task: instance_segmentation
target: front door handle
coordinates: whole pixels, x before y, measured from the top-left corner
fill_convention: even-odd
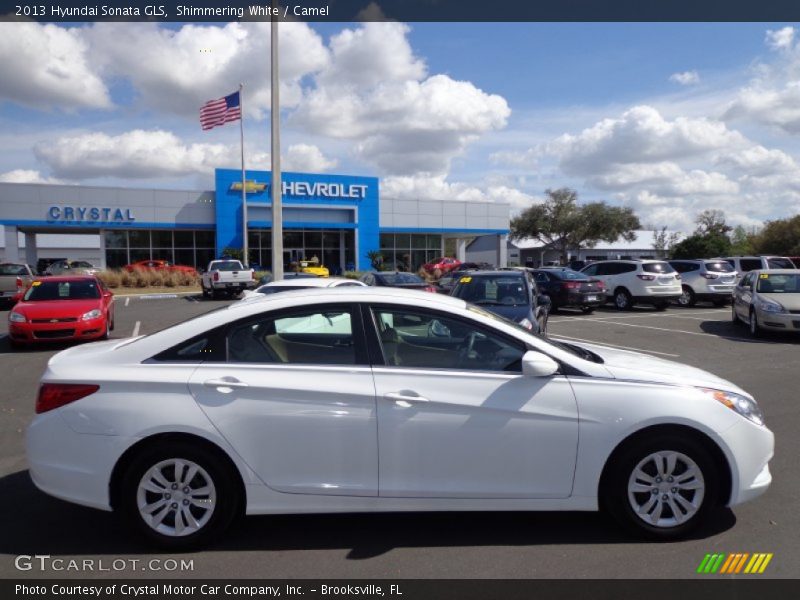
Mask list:
[[[212,379],[204,381],[203,385],[207,387],[212,387],[223,393],[230,393],[236,388],[246,388],[250,386],[246,383],[241,381],[233,377],[225,377],[218,379]]]
[[[407,408],[413,403],[423,403],[430,402],[429,399],[420,395],[415,392],[407,390],[403,390],[399,392],[386,393],[383,398],[393,401],[398,405]]]

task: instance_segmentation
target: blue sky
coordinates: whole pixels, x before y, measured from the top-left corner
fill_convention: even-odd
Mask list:
[[[398,197],[452,197],[511,203],[516,211],[541,200],[546,187],[575,187],[582,198],[632,206],[648,225],[689,231],[695,214],[706,208],[723,208],[731,222],[756,227],[766,219],[790,216],[800,211],[799,160],[800,53],[793,25],[783,23],[679,24],[609,24],[375,23],[292,25],[282,29],[283,162],[288,168],[381,176],[383,194]],[[268,25],[106,24],[63,28],[53,25],[0,23],[0,54],[13,57],[0,66],[0,180],[185,188],[210,187],[215,166],[238,166],[238,127],[232,125],[201,133],[196,112],[204,101],[225,95],[244,80],[248,165],[268,168]]]

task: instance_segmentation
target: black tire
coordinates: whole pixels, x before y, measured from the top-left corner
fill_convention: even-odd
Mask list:
[[[211,294],[210,293],[208,289],[201,283],[202,295],[205,298],[209,298]]]
[[[548,314],[549,313],[545,312],[539,315],[537,319],[539,330],[540,335],[547,337]]]
[[[654,306],[658,311],[662,311],[666,310],[669,306],[669,302],[667,302],[661,301],[663,302],[658,302],[654,304]]]
[[[111,326],[110,321],[107,316],[106,321],[106,327],[101,339],[104,340],[108,340],[110,336],[110,328]]]
[[[682,538],[704,522],[710,513],[719,506],[720,480],[717,467],[711,454],[701,442],[685,435],[666,433],[658,433],[632,441],[613,457],[604,478],[600,499],[602,508],[612,515],[622,526],[637,535],[660,541],[668,541]],[[697,490],[675,488],[664,478],[647,483],[640,487],[663,488],[657,494],[647,491],[628,493],[629,482],[634,472],[641,463],[656,453],[675,453],[689,459],[700,472],[704,489],[700,498],[696,496]],[[659,522],[664,516],[664,523],[655,524],[639,515],[632,505],[645,506],[650,502],[656,502],[648,516],[656,514]],[[677,458],[673,472],[676,480],[680,481],[681,467],[687,466],[682,458]],[[697,510],[689,517],[679,508],[699,500]],[[647,467],[656,463],[643,463],[641,470],[653,477],[655,469],[648,473]],[[677,506],[681,515],[680,519],[675,519],[671,505]],[[681,504],[671,499],[679,494],[687,504]],[[654,496],[669,499],[664,502]],[[690,479],[683,484],[693,483]]]
[[[749,315],[749,319],[748,324],[751,337],[756,338],[760,337],[762,331],[760,325],[758,324],[758,320],[756,312],[751,308]]]
[[[681,297],[677,301],[680,306],[685,307],[691,307],[695,306],[696,302],[696,296],[692,288],[687,285],[682,285],[682,293]]]
[[[732,323],[736,325],[741,325],[743,324],[741,320],[739,318],[736,312],[734,303],[732,303],[731,306],[731,315]]]
[[[726,300],[713,300],[712,302],[713,306],[718,307],[723,307],[730,303]]]
[[[147,539],[160,547],[171,550],[184,550],[204,546],[228,528],[239,510],[241,498],[237,477],[229,463],[220,455],[204,446],[184,441],[158,442],[141,450],[133,459],[121,479],[119,509],[125,520]],[[162,462],[179,459],[198,465],[205,473],[199,472],[194,478],[209,476],[216,494],[215,504],[208,519],[197,531],[184,535],[168,535],[151,527],[140,513],[138,505],[139,485],[148,470]],[[171,509],[178,501],[166,508],[162,523],[175,529],[177,525],[177,512]],[[145,500],[158,501],[160,495],[147,491]],[[179,494],[181,489],[174,492],[165,488],[165,492]],[[205,515],[202,506],[197,511]],[[161,511],[153,511],[153,514],[161,515]],[[185,500],[177,498],[183,504]],[[186,482],[191,484],[195,479]]]
[[[631,294],[624,288],[618,288],[614,293],[614,297],[613,299],[615,308],[618,310],[631,310],[633,302]]]

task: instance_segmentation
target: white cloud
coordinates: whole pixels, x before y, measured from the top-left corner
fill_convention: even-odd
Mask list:
[[[94,59],[106,77],[119,77],[130,81],[145,107],[195,118],[203,103],[235,91],[244,82],[244,106],[246,114],[261,119],[268,113],[270,102],[270,23],[229,23],[223,26],[188,24],[176,29],[161,27],[154,23],[98,23],[86,31]],[[320,36],[305,23],[281,23],[280,43],[281,104],[283,108],[296,106],[302,98],[301,79],[323,68],[328,63],[328,52]]]
[[[331,44],[331,62],[314,79],[315,83],[288,121],[314,134],[354,141],[356,156],[377,166],[383,173],[391,175],[445,175],[453,158],[462,154],[470,143],[486,132],[504,127],[510,112],[506,100],[499,96],[485,93],[469,82],[456,80],[441,74],[428,76],[423,62],[414,55],[407,38],[408,26],[397,23],[367,23],[356,30],[348,29],[333,37]]]
[[[57,108],[68,111],[81,108],[110,108],[112,105],[107,88],[92,65],[92,54],[84,37],[84,28],[65,28],[50,24],[43,25],[29,22],[6,22],[0,24],[0,83],[0,99],[6,99],[26,106],[44,109]]]
[[[696,70],[691,71],[679,72],[673,74],[669,77],[669,81],[685,86],[698,84],[700,81],[700,77]]]
[[[513,211],[528,207],[536,203],[540,203],[542,199],[505,185],[489,184],[481,186],[472,185],[461,182],[448,182],[444,176],[392,176],[381,180],[381,194],[382,198],[399,199],[423,199],[477,201],[504,203],[510,204]]]
[[[530,148],[524,151],[501,151],[490,154],[489,159],[492,164],[503,166],[508,166],[529,169],[537,169],[540,152],[537,148]]]
[[[30,183],[53,184],[65,183],[59,179],[43,176],[38,170],[16,169],[14,170],[0,174],[0,182],[11,183]]]
[[[47,165],[56,176],[68,179],[87,179],[99,177],[112,177],[142,179],[210,173],[213,168],[236,163],[233,148],[220,144],[186,144],[172,133],[160,130],[135,130],[111,137],[104,133],[88,133],[70,137],[63,137],[51,142],[37,144],[33,150],[39,160]]]
[[[317,146],[305,144],[295,144],[289,146],[285,154],[282,153],[281,162],[281,169],[287,171],[293,171],[311,173],[323,173],[334,169],[338,164],[338,160],[327,158]],[[257,153],[251,158],[246,157],[252,166],[247,167],[267,170],[271,169],[271,153]]]
[[[795,31],[793,27],[788,26],[778,30],[767,30],[765,42],[771,50],[782,51],[791,49],[793,44]]]

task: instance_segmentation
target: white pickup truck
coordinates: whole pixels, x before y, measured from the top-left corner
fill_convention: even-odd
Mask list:
[[[231,297],[248,289],[255,287],[256,283],[254,270],[245,268],[239,260],[224,259],[211,261],[201,277],[201,285],[204,298],[211,296],[217,297],[224,293]]]

